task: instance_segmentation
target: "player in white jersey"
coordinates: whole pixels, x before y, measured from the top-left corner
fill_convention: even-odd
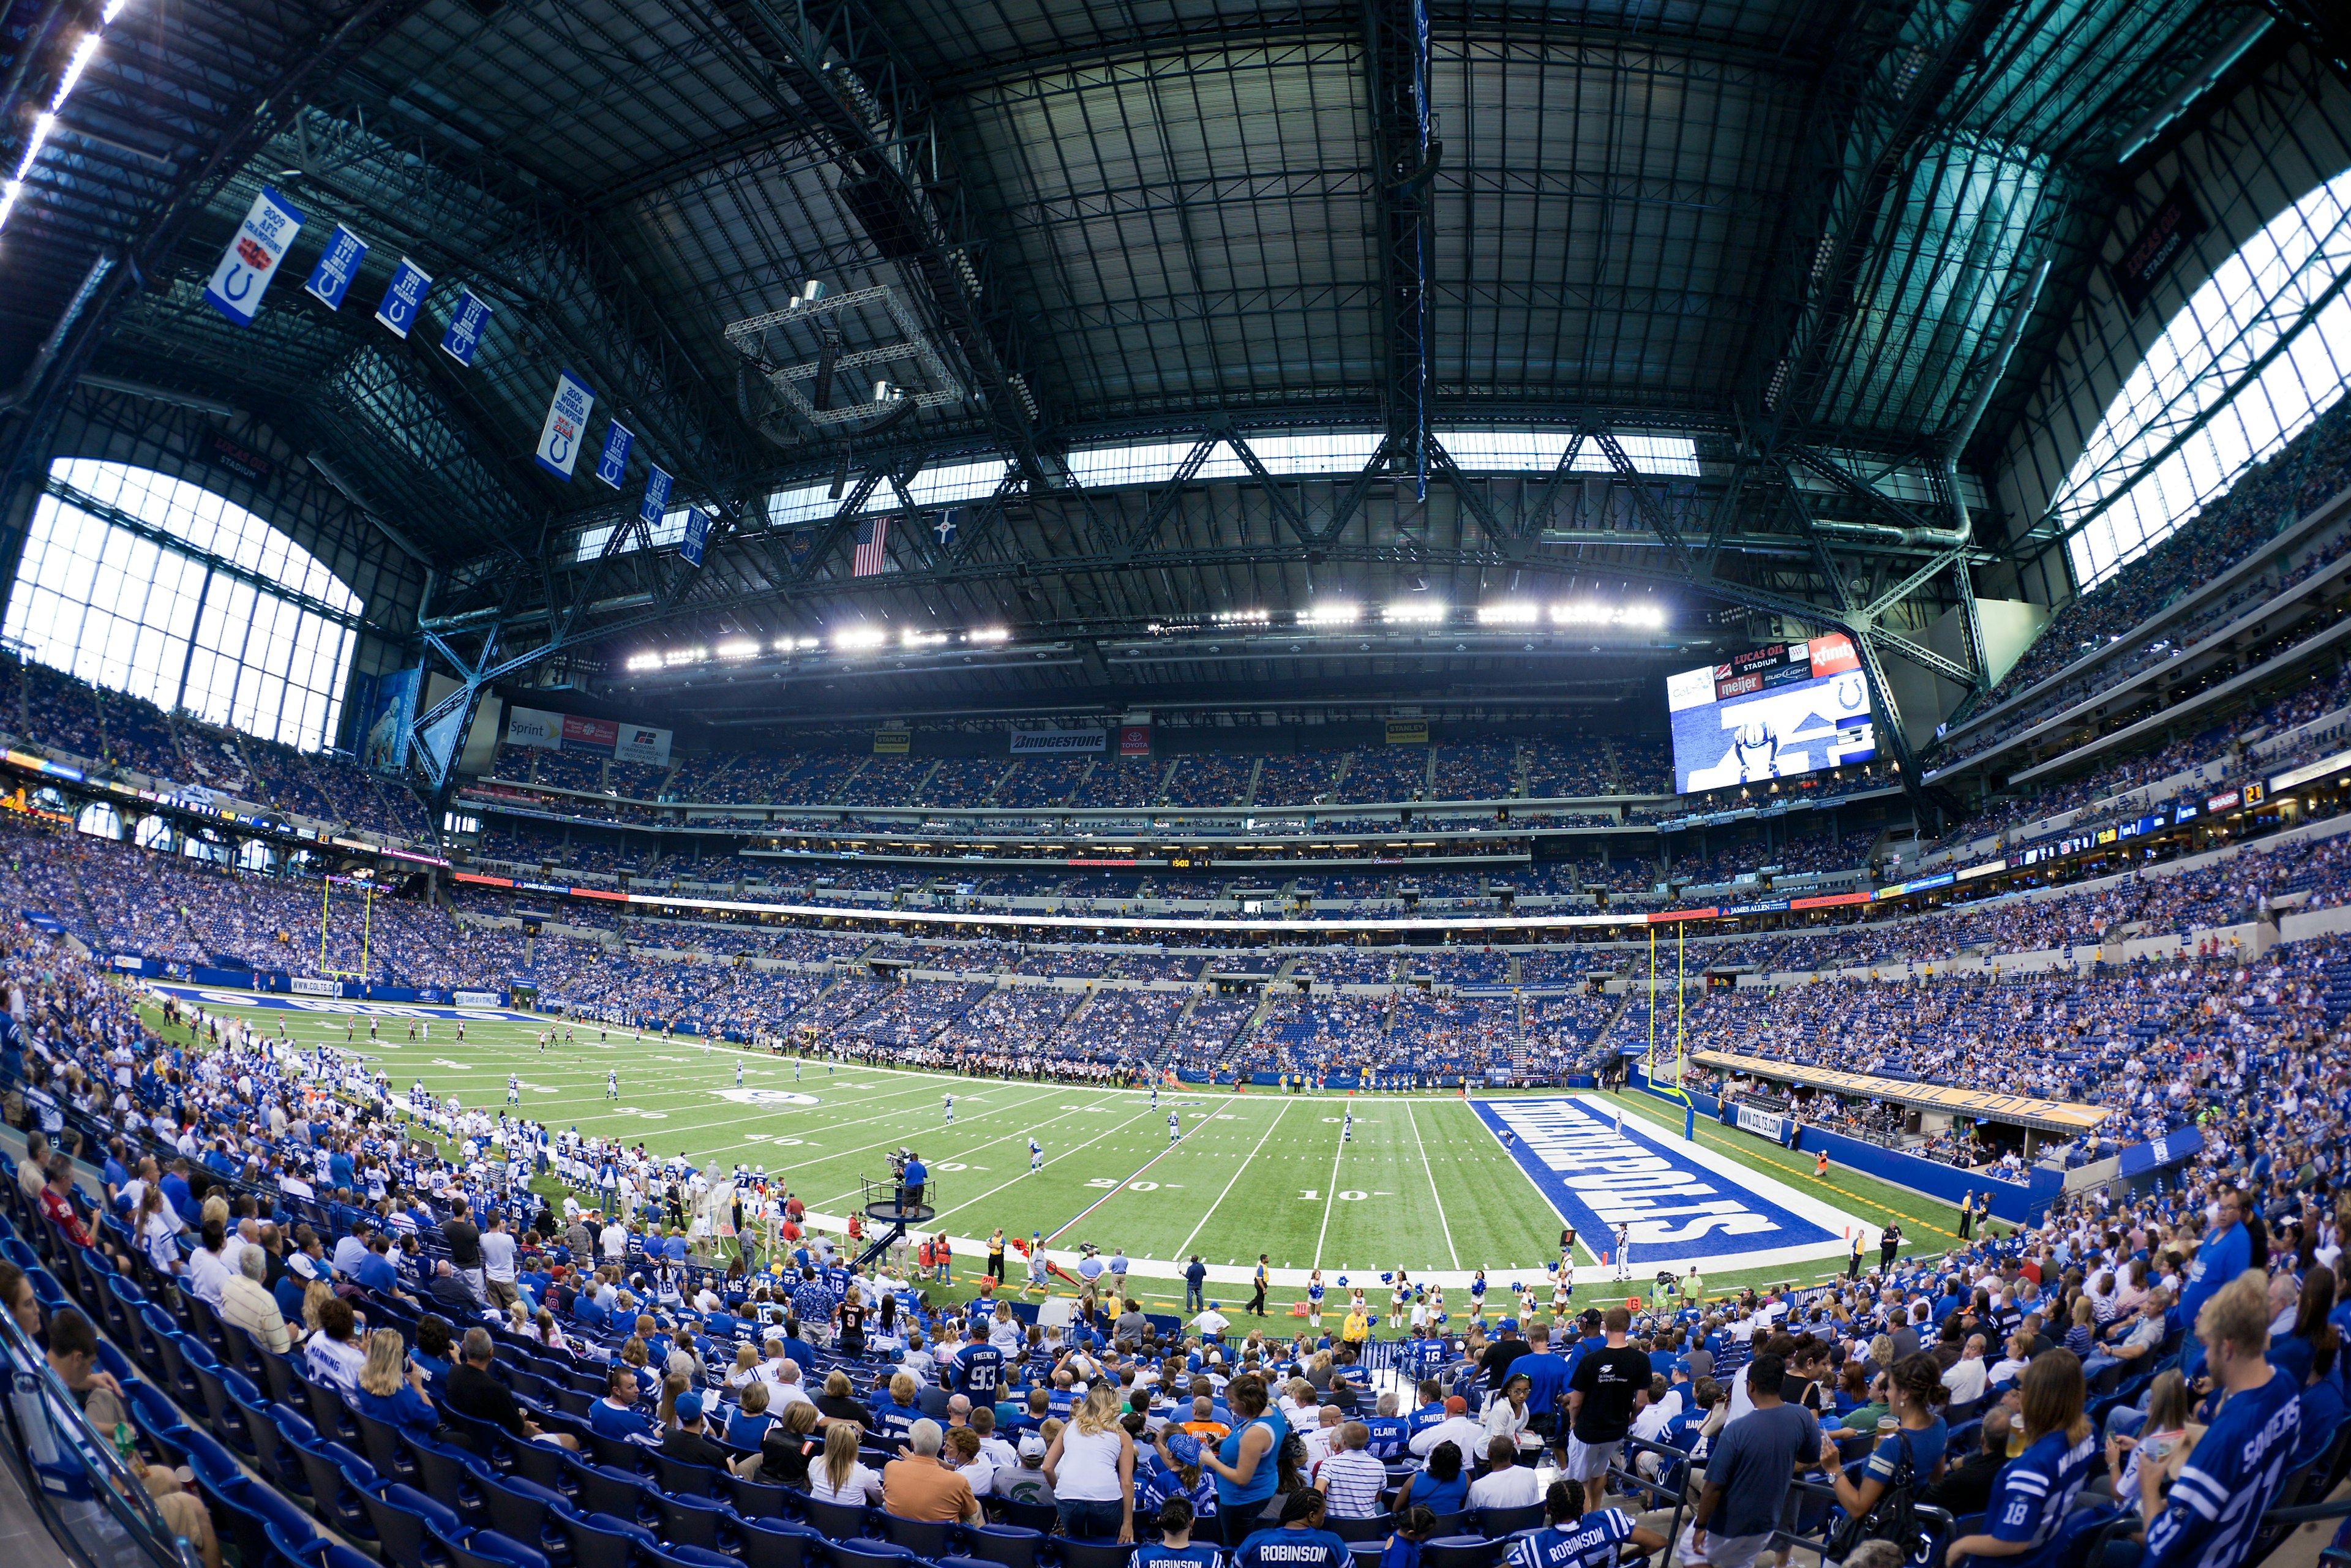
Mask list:
[[[1343,1142],[1352,1142],[1352,1110],[1350,1106],[1344,1113],[1343,1120]]]
[[[947,1112],[947,1125],[951,1127],[955,1125],[955,1096],[950,1094],[946,1097]]]
[[[744,1077],[744,1067],[738,1061],[735,1071],[735,1085],[737,1089],[743,1086]]]
[[[607,1098],[615,1099],[619,1098],[619,1089],[617,1070],[609,1070],[608,1077]]]
[[[1180,1137],[1180,1120],[1178,1112],[1171,1108],[1168,1113],[1169,1142],[1173,1144]]]
[[[1031,1134],[1029,1139],[1029,1148],[1030,1158],[1029,1168],[1032,1174],[1041,1170],[1043,1156],[1040,1145]]]
[[[1150,1086],[1150,1104],[1152,1109],[1155,1111],[1158,1106],[1158,1085],[1155,1080]]]
[[[1619,1221],[1614,1236],[1614,1278],[1619,1283],[1631,1278],[1629,1222]]]
[[[508,1081],[507,1103],[510,1105],[519,1105],[521,1097],[518,1076],[510,1072]]]

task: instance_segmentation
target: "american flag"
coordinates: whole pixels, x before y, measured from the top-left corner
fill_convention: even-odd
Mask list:
[[[852,559],[852,578],[859,578],[883,573],[887,569],[886,545],[889,518],[884,516],[869,517],[861,523]]]

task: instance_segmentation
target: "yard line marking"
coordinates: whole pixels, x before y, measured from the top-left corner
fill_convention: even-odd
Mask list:
[[[1320,1268],[1322,1249],[1337,1189],[1336,1185],[1340,1164],[1343,1156],[1346,1143],[1343,1127],[1334,1153],[1329,1186],[1326,1189],[1325,1207],[1311,1267],[1315,1269]]]
[[[1407,1117],[1415,1137],[1416,1149],[1431,1186],[1433,1202],[1442,1228],[1453,1266],[1458,1270],[1460,1265],[1445,1211],[1444,1200],[1437,1187],[1433,1168],[1429,1164],[1411,1106],[1406,1104]]]
[[[1073,1109],[1061,1112],[1057,1114],[1031,1124],[1020,1133],[1008,1133],[975,1145],[970,1145],[944,1155],[940,1160],[925,1162],[926,1166],[935,1166],[941,1164],[966,1160],[968,1155],[1023,1137],[1039,1128],[1050,1126],[1069,1117],[1088,1114],[1102,1107],[1098,1103]],[[810,1207],[826,1209],[846,1198],[857,1196],[862,1191],[862,1187],[844,1192]],[[1053,1163],[1050,1158],[1046,1163]],[[1034,1102],[1022,1102],[1026,1104]],[[944,1212],[955,1212],[951,1209]]]
[[[1236,1170],[1218,1197],[1204,1213],[1193,1230],[1175,1250],[1179,1260],[1189,1249],[1214,1212],[1253,1163],[1294,1101],[1285,1100],[1265,1133],[1249,1155]]]
[[[1050,1157],[1045,1162],[1047,1166],[1071,1156],[1132,1124],[1135,1121],[1156,1113],[1147,1105],[1134,1116],[1116,1124],[1082,1144],[1074,1146],[1061,1155]],[[933,1220],[943,1219],[948,1215],[984,1201],[998,1193],[1019,1185],[1031,1173],[1025,1170],[1020,1175],[950,1209],[937,1212]],[[1114,1193],[1122,1188],[1112,1188]]]

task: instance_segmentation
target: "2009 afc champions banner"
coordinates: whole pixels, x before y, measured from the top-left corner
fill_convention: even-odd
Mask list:
[[[257,312],[264,294],[305,222],[303,214],[266,186],[254,200],[236,234],[219,260],[204,289],[204,298],[225,318],[238,325],[250,327]]]
[[[567,368],[559,371],[559,378],[533,457],[542,468],[567,482],[570,480],[585,435],[588,421],[595,402],[595,392]]]

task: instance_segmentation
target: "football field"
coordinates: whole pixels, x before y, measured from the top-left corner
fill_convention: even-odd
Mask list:
[[[1399,1270],[1446,1287],[1447,1312],[1460,1322],[1473,1270],[1484,1270],[1497,1308],[1512,1281],[1538,1283],[1545,1308],[1562,1222],[1576,1224],[1575,1307],[1652,1292],[1656,1272],[1702,1268],[1707,1293],[1782,1281],[1813,1282],[1840,1265],[1854,1228],[1875,1248],[1877,1228],[1898,1215],[1913,1251],[1946,1247],[1952,1217],[1938,1205],[1848,1172],[1816,1180],[1808,1158],[1702,1120],[1697,1146],[1683,1142],[1680,1109],[1645,1095],[1320,1095],[1191,1086],[1115,1090],[836,1064],[687,1039],[667,1041],[574,1023],[578,1044],[538,1047],[546,1019],[468,1009],[461,1044],[451,1010],[179,989],[214,1015],[241,1017],[274,1036],[281,1021],[299,1046],[346,1046],[390,1076],[398,1103],[414,1082],[493,1114],[507,1107],[509,1074],[520,1079],[520,1113],[552,1128],[622,1140],[720,1174],[741,1163],[786,1182],[824,1229],[837,1231],[867,1180],[886,1178],[889,1152],[909,1145],[928,1164],[938,1216],[928,1228],[954,1239],[956,1279],[977,1278],[988,1233],[1045,1237],[1050,1255],[1073,1261],[1082,1243],[1128,1253],[1137,1296],[1155,1308],[1181,1304],[1180,1263],[1196,1253],[1212,1269],[1208,1294],[1230,1312],[1247,1299],[1246,1277],[1259,1252],[1270,1259],[1277,1315],[1302,1295],[1307,1270],[1322,1269],[1333,1312],[1343,1312],[1343,1279],[1381,1296],[1380,1275]],[[1635,1227],[1629,1285],[1615,1283],[1610,1230],[1626,1216]],[[411,1022],[430,1017],[430,1042],[407,1038]],[[1030,1139],[1041,1148],[1041,1169],[1030,1171]]]

